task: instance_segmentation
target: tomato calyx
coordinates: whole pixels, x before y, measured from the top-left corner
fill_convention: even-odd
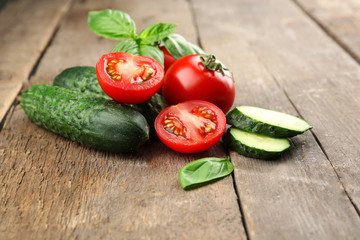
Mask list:
[[[216,62],[216,57],[213,55],[209,55],[201,54],[200,57],[201,61],[205,68],[211,71],[218,71],[223,75],[221,76],[225,76],[225,74],[224,70],[227,71],[229,71],[229,69],[224,67],[223,66],[220,62]]]

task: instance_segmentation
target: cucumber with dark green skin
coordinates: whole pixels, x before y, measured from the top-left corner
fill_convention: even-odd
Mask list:
[[[72,67],[66,69],[56,76],[54,80],[53,85],[63,87],[69,89],[75,89],[83,93],[97,94],[106,98],[112,99],[106,95],[100,86],[98,82],[96,71],[95,67],[83,66],[78,66],[76,67]]]
[[[249,132],[247,132],[237,128],[231,127],[226,132],[223,137],[223,139],[225,146],[236,152],[240,154],[248,157],[267,160],[277,158],[285,151],[291,146],[288,140],[284,138],[274,138]]]
[[[92,95],[83,94],[79,94],[79,92],[55,86],[41,84],[31,86],[22,96],[20,104],[29,118],[36,124],[46,129],[89,147],[110,152],[127,153],[134,152],[145,142],[149,139],[149,127],[145,118],[137,111],[125,105],[120,104],[114,101]]]
[[[260,134],[277,138],[285,138],[292,137],[296,135],[300,134],[312,128],[306,121],[302,119],[292,115],[280,112],[256,107],[248,106],[239,106],[230,111],[226,116],[227,123],[233,126],[241,129],[246,131]]]
[[[95,94],[110,99],[103,91],[100,86],[97,78],[96,71],[94,67],[82,66],[73,67],[66,69],[57,76],[54,80],[53,85],[80,91],[87,94]],[[150,127],[151,131],[151,136],[156,136],[154,125],[155,119],[162,109],[168,106],[168,105],[164,97],[159,94],[156,94],[147,101],[143,103],[134,105],[129,103],[129,105],[144,115]]]

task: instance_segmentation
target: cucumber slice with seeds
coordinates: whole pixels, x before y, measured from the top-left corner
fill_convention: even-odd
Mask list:
[[[237,128],[233,127],[229,128],[224,136],[224,141],[227,146],[232,150],[237,152],[242,155],[253,158],[264,159],[273,159],[279,156],[279,155],[290,147],[290,143],[287,139],[279,138],[274,138],[254,133],[247,132]]]
[[[278,138],[283,138],[292,137],[298,134],[300,134],[312,128],[312,126],[304,120],[296,116],[280,112],[256,107],[248,106],[239,106],[230,111],[226,116],[228,124],[246,131],[260,134]]]

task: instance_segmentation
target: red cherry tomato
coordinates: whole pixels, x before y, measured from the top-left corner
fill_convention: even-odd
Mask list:
[[[144,102],[152,97],[159,89],[163,83],[164,73],[164,69],[158,62],[151,58],[142,56],[137,56],[122,52],[115,52],[103,55],[99,60],[96,66],[97,77],[100,85],[104,92],[110,97],[116,101],[129,104],[136,104]]]
[[[213,104],[202,100],[192,100],[168,107],[162,110],[155,121],[155,129],[158,136],[163,143],[173,150],[184,153],[195,153],[207,150],[219,141],[225,130],[226,126],[226,119],[223,111]]]
[[[171,66],[166,73],[162,89],[162,94],[171,105],[179,103],[184,101],[197,99],[207,101],[213,103],[223,110],[224,114],[228,112],[232,106],[235,98],[235,88],[231,73],[226,70],[223,71],[224,75],[218,70],[215,71],[207,69],[202,62],[199,54],[185,56],[179,59],[174,63]],[[210,64],[214,65],[219,64],[224,70],[225,66],[214,58],[213,59],[212,63],[208,62]]]
[[[168,69],[176,60],[168,51],[164,46],[161,46],[160,48],[162,51],[164,55],[164,67],[165,73]]]

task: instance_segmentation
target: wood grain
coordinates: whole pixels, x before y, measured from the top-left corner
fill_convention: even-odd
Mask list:
[[[293,0],[333,38],[360,64],[360,1],[354,0],[334,0],[330,1],[322,0]]]
[[[187,192],[183,191],[178,182],[178,173],[181,167],[190,161],[203,157],[212,156],[225,157],[225,152],[220,144],[200,154],[178,154],[168,149],[159,141],[149,142],[135,155],[119,155],[100,152],[82,147],[75,143],[55,135],[36,126],[27,118],[22,109],[18,106],[0,134],[0,161],[2,165],[0,176],[1,193],[0,198],[0,238],[23,238],[30,236],[34,239],[235,239],[246,239],[231,176],[206,187]],[[187,2],[178,0],[166,1],[115,1],[77,1],[71,9],[51,45],[46,52],[31,83],[52,83],[53,78],[65,68],[78,65],[95,65],[97,60],[101,55],[110,51],[116,42],[95,36],[87,26],[87,11],[111,8],[127,12],[135,21],[139,30],[155,22],[174,22],[179,24],[177,31],[193,42],[196,38],[196,33]]]
[[[10,1],[0,12],[0,67],[0,95],[2,100],[0,104],[0,121],[1,121],[20,91],[24,83],[28,81],[28,78],[39,57],[51,38],[61,18],[70,6],[71,0],[54,0],[54,1],[40,0],[32,1],[22,0]]]
[[[348,196],[359,206],[359,189],[360,185],[359,170],[359,151],[355,146],[359,146],[359,107],[359,91],[360,67],[347,54],[296,6],[290,1],[278,0],[225,1],[219,9],[217,0],[212,1],[193,1],[196,17],[200,31],[201,43],[207,51],[213,53],[231,69],[234,74],[237,92],[235,105],[252,105],[281,111],[302,116],[314,126],[313,132],[317,139],[309,132],[291,139],[291,150],[277,161],[264,161],[246,158],[231,151],[231,159],[235,166],[235,179],[248,232],[250,239],[355,239],[360,233],[360,219]]]

